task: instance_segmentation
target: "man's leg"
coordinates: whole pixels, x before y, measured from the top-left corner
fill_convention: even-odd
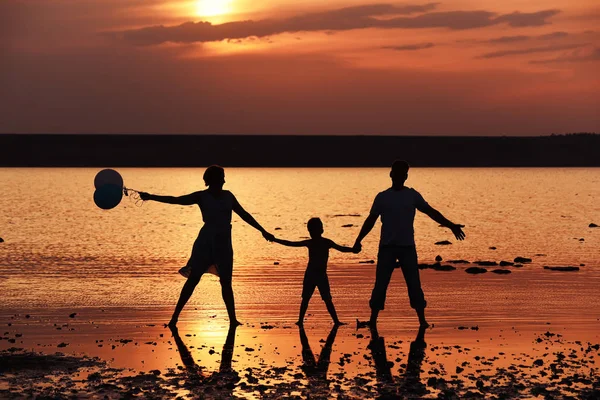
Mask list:
[[[420,280],[420,276],[418,266],[416,248],[414,247],[407,247],[402,250],[399,258],[400,263],[407,287],[411,307],[416,310],[421,326],[428,326],[425,316],[426,303]]]
[[[376,324],[379,312],[379,311],[384,309],[387,289],[396,263],[396,257],[392,248],[380,248],[378,255],[378,258],[376,270],[376,279],[369,304],[371,309],[371,317],[369,322],[372,326]]]

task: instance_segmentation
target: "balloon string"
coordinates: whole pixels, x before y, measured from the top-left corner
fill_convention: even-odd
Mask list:
[[[142,200],[139,194],[139,191],[131,188],[123,187],[123,192],[125,196],[129,197],[130,201],[131,199],[137,207],[142,207],[144,203],[144,200]]]

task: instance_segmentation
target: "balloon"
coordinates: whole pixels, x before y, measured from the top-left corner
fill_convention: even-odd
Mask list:
[[[94,185],[96,189],[97,189],[105,185],[114,185],[123,188],[123,179],[120,174],[116,171],[112,169],[104,169],[98,172],[94,180]]]
[[[119,186],[110,184],[106,184],[96,189],[94,193],[94,202],[99,208],[107,210],[115,207],[119,204],[121,200],[123,195],[123,191],[122,186]]]

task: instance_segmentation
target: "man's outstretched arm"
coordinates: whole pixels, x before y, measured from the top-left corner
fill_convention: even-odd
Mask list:
[[[379,216],[379,215],[371,213],[365,220],[361,229],[356,239],[355,243],[353,247],[355,249],[360,250],[362,241],[368,234],[374,226]]]
[[[464,225],[456,224],[452,222],[446,218],[438,211],[429,205],[418,207],[419,210],[427,215],[433,220],[445,227],[450,228],[457,240],[464,240],[466,234],[461,230]]]

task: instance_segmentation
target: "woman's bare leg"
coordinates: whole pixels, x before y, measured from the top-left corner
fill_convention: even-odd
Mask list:
[[[190,276],[187,280],[183,287],[181,291],[180,296],[173,314],[169,323],[168,324],[169,327],[175,327],[178,321],[179,316],[184,307],[193,293],[195,288],[199,282],[201,277],[199,276]]]
[[[222,295],[224,301],[226,306],[230,322],[230,326],[241,325],[241,322],[238,321],[236,317],[234,295],[231,280],[221,281]]]

